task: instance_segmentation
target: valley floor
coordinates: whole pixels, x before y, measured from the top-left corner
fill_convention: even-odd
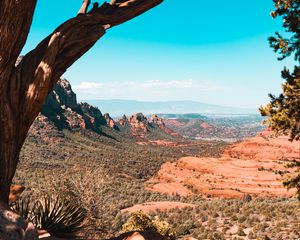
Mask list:
[[[96,134],[88,131],[55,131],[49,128],[47,133],[37,133],[29,135],[22,152],[21,161],[14,182],[26,186],[26,193],[38,198],[42,192],[70,194],[80,202],[87,210],[91,227],[85,233],[85,239],[106,239],[117,235],[121,232],[123,223],[129,218],[126,209],[137,205],[151,202],[155,206],[147,210],[149,214],[157,215],[171,224],[178,238],[186,236],[192,236],[198,239],[267,239],[266,235],[271,239],[300,239],[300,205],[296,200],[289,198],[285,195],[278,195],[282,198],[256,198],[252,200],[239,195],[239,199],[216,199],[199,193],[195,194],[195,190],[184,184],[192,194],[170,194],[149,190],[149,180],[155,178],[164,164],[177,165],[180,169],[177,160],[184,157],[201,158],[209,157],[216,159],[220,158],[229,144],[222,142],[195,141],[172,145],[158,144],[136,144],[135,140],[124,139],[119,136],[114,136],[109,132],[103,135]],[[264,174],[269,171],[258,171],[257,174]],[[166,184],[173,180],[165,180]],[[189,168],[193,173],[195,169]],[[140,209],[141,205],[134,208]],[[162,204],[165,208],[161,209]]]

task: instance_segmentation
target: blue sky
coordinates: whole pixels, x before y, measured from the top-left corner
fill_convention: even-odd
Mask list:
[[[267,38],[281,28],[281,21],[270,18],[270,12],[273,8],[271,0],[257,0],[247,1],[233,0],[229,1],[219,0],[214,1],[192,0],[188,1],[166,0],[163,4],[133,20],[109,30],[105,36],[83,57],[70,68],[64,76],[71,82],[79,100],[85,99],[131,99],[148,101],[191,100],[229,106],[255,108],[267,102],[269,92],[279,93],[281,84],[280,71],[284,65],[291,65],[291,62],[278,62],[275,55],[268,45]],[[29,38],[23,52],[25,53],[35,46],[39,41],[65,20],[76,15],[82,0],[39,0]]]

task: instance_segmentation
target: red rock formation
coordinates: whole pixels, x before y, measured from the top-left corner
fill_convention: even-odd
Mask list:
[[[50,92],[42,108],[42,114],[55,124],[54,125],[60,129],[69,129],[73,130],[80,129],[89,129],[99,133],[100,126],[106,126],[106,121],[99,109],[92,106],[86,103],[77,104],[76,94],[72,90],[70,83],[66,79],[61,79],[55,86],[54,90]]]
[[[150,127],[148,119],[141,113],[137,113],[137,114],[132,115],[129,120],[129,122],[131,126],[132,132],[136,134],[144,134],[150,131]]]
[[[165,124],[162,118],[159,118],[157,115],[153,114],[150,120],[150,122],[156,124],[161,127],[165,127]]]
[[[259,197],[291,197],[296,192],[293,190],[287,191],[282,183],[283,177],[276,172],[282,172],[287,170],[281,160],[288,159],[300,159],[300,142],[289,142],[287,137],[271,138],[271,139],[264,137],[269,134],[264,133],[258,136],[232,146],[226,150],[222,158],[206,158],[188,157],[182,158],[174,163],[167,163],[163,165],[157,175],[149,181],[150,185],[148,189],[151,190],[171,194],[177,194],[185,196],[196,194],[218,197],[231,198],[243,198],[244,195],[248,194]]]
[[[120,121],[118,121],[121,126],[125,127],[130,125],[129,121],[126,115],[123,115],[121,119],[118,120]]]
[[[76,95],[72,90],[70,83],[64,79],[60,79],[56,85],[53,91],[49,93],[45,102],[42,107],[42,111],[40,115],[36,120],[29,135],[33,136],[36,133],[42,133],[40,128],[45,127],[54,131],[65,129],[72,130],[88,129],[98,133],[102,133],[107,131],[103,128],[108,127],[119,132],[126,134],[131,134],[138,137],[144,137],[148,134],[149,137],[157,137],[158,134],[161,139],[165,137],[161,132],[174,136],[180,136],[168,128],[162,119],[155,115],[154,115],[149,119],[141,113],[135,114],[128,119],[124,114],[119,121],[115,122],[107,112],[104,116],[98,108],[92,106],[87,103],[77,103]],[[46,135],[44,138],[50,140]]]
[[[102,126],[106,125],[106,120],[99,109],[90,105],[87,103],[80,103],[79,105],[83,113],[83,116],[87,129],[91,129],[95,131],[97,131],[98,130],[100,126]]]
[[[244,141],[238,144],[236,144],[226,150],[224,154],[225,157],[230,157],[242,159],[249,159],[258,160],[262,159],[275,160],[283,160],[287,159],[294,160],[300,159],[300,141],[289,142],[288,137],[283,136],[275,137],[271,130],[266,130],[261,133],[257,136]]]
[[[169,135],[176,136],[180,136],[179,134],[173,131],[167,127],[166,126],[163,119],[160,118],[156,115],[151,115],[153,116],[149,119],[141,113],[138,113],[133,115],[129,118],[128,122],[131,128],[132,133],[136,135],[143,136],[155,130],[160,130],[165,133]],[[126,120],[122,118],[120,124],[124,122]]]
[[[158,117],[157,115],[153,114],[150,120],[151,123],[156,125],[162,130],[166,133],[171,135],[174,136],[180,137],[180,134],[174,131],[167,127],[163,119]]]
[[[108,126],[111,128],[116,129],[117,127],[116,123],[115,122],[111,117],[109,114],[110,113],[105,113],[104,115],[104,119],[106,120],[107,127]]]

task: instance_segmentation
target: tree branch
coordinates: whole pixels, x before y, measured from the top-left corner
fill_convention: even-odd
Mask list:
[[[84,0],[82,5],[78,13],[79,14],[85,14],[86,13],[88,8],[90,4],[90,0]]]
[[[86,14],[80,14],[76,17],[69,20],[64,23],[59,27],[49,36],[40,43],[36,48],[26,55],[18,66],[18,70],[24,78],[26,75],[24,82],[26,90],[26,94],[23,101],[24,105],[25,122],[30,125],[37,115],[49,91],[51,91],[54,85],[65,71],[77,60],[93,46],[105,33],[106,26],[115,26],[131,19],[160,4],[164,0],[128,0],[126,1],[113,1],[110,3],[104,3],[101,7],[95,4],[92,10]],[[85,1],[81,11],[85,12],[88,5]]]

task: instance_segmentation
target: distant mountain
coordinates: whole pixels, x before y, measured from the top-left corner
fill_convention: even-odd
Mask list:
[[[257,114],[259,110],[255,109],[247,109],[231,107],[222,106],[211,104],[204,103],[193,101],[162,101],[152,102],[129,100],[83,100],[95,106],[96,106],[105,112],[109,112],[113,117],[119,117],[124,114],[130,115],[138,112],[142,112],[147,115],[155,113],[158,114],[169,114],[167,113],[178,114],[194,113],[199,114]]]

